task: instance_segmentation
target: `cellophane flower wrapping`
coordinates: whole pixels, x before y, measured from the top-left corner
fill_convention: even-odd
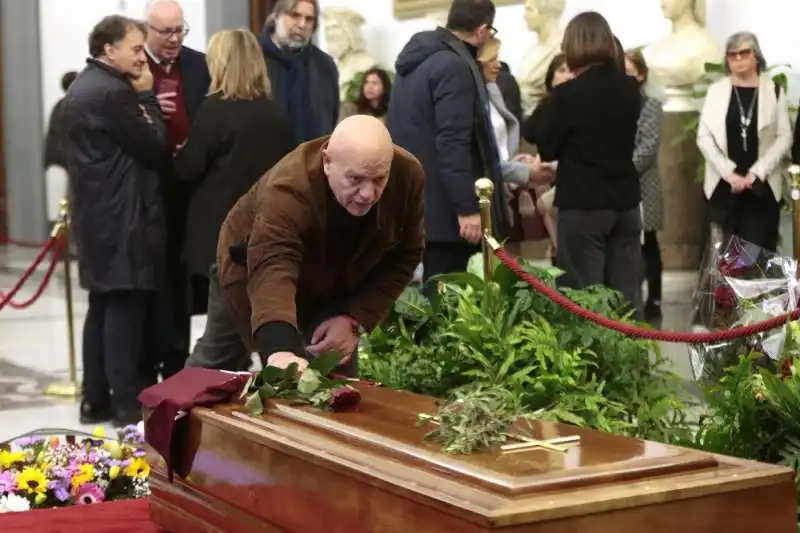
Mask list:
[[[723,330],[756,323],[795,310],[798,301],[797,264],[795,259],[782,256],[734,236],[725,240],[713,238],[702,263],[698,282],[693,298],[693,309],[691,317],[691,330],[697,332]],[[722,378],[725,368],[738,364],[739,357],[759,354],[755,359],[755,363],[773,369],[780,359],[786,333],[786,325],[766,332],[729,341],[690,345],[689,354],[695,380],[716,383]]]
[[[106,439],[102,427],[94,431],[95,439],[72,436],[41,436],[21,438],[0,446],[0,513],[24,511],[29,509],[89,504],[115,500],[140,498],[149,495],[148,479],[150,468],[147,462],[142,431],[135,426],[129,426],[118,431],[116,438]]]

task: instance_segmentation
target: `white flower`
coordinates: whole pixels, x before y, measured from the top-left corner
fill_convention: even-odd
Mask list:
[[[144,435],[145,431],[144,421],[139,421],[136,426],[138,431],[141,435]]]
[[[13,494],[9,494],[6,496],[0,497],[0,513],[11,512],[18,512],[30,510],[30,502],[26,498]]]

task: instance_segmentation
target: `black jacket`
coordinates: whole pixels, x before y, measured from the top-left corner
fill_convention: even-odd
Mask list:
[[[74,186],[73,233],[78,245],[81,286],[90,291],[104,291],[158,288],[162,281],[164,254],[164,223],[159,181],[158,166],[168,151],[164,122],[155,95],[151,92],[137,93],[126,78],[109,66],[90,59],[87,66],[74,82],[63,102],[62,118],[64,122],[67,169]],[[151,119],[147,119],[142,106]]]
[[[217,241],[221,224],[239,197],[246,193],[259,178],[293,148],[292,138],[288,128],[288,120],[272,100],[265,98],[254,100],[225,100],[216,95],[211,95],[203,102],[191,127],[187,143],[178,153],[174,161],[178,179],[189,182],[190,194],[184,250],[189,273],[207,276],[209,268],[216,260]]]
[[[574,79],[553,88],[547,104],[537,116],[540,121],[536,141],[543,161],[558,161],[555,205],[562,209],[626,211],[638,206],[640,202],[639,177],[632,161],[638,122],[641,109],[641,97],[639,85],[634,78],[628,76],[614,64],[592,66]]]
[[[496,234],[503,237],[505,230],[504,192],[495,143],[488,119],[488,94],[475,57],[475,51],[445,28],[415,34],[401,52],[396,62],[396,76],[391,95],[387,125],[395,143],[409,151],[421,161],[426,174],[426,241],[431,242],[460,242],[458,216],[475,214],[479,211],[474,184],[478,177],[489,177],[496,183],[493,214]]]
[[[506,63],[502,62],[500,71],[497,77],[496,83],[500,90],[507,108],[514,115],[518,122],[522,123],[522,112],[521,91],[517,81],[510,71],[509,67]]]
[[[272,28],[268,26],[258,37],[265,59],[272,88],[273,97],[291,121],[296,145],[330,134],[337,125],[340,106],[338,69],[330,56],[311,43],[302,49],[293,53],[282,50],[271,40]]]
[[[178,63],[181,71],[181,77],[182,81],[185,107],[191,125],[197,112],[205,98],[211,81],[205,55],[206,54],[182,45],[179,55]]]

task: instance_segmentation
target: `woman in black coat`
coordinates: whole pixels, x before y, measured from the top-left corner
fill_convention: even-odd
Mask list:
[[[569,69],[575,74],[575,78],[554,88],[544,114],[538,146],[542,161],[558,161],[555,204],[558,208],[557,223],[558,240],[557,264],[566,273],[559,280],[562,285],[578,289],[594,285],[605,285],[622,293],[633,309],[640,310],[641,229],[639,177],[633,163],[633,154],[641,103],[638,83],[624,72],[624,57],[606,20],[597,12],[585,12],[575,17],[567,26],[562,46]]]
[[[216,261],[217,242],[220,226],[235,203],[259,178],[293,148],[292,136],[288,121],[271,98],[270,85],[262,53],[255,36],[245,30],[226,30],[213,35],[209,42],[207,57],[211,79],[209,94],[199,109],[184,146],[178,150],[175,158],[176,176],[193,184],[188,211],[184,250],[192,287],[192,314],[206,313],[209,269]]]

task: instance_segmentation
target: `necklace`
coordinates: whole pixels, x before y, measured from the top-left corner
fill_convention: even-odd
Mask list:
[[[739,109],[740,117],[740,128],[744,151],[747,152],[747,131],[751,123],[756,101],[758,96],[758,87],[755,88],[752,99],[750,103],[749,109],[745,115],[744,107],[739,92],[738,88],[734,86],[734,91]]]

